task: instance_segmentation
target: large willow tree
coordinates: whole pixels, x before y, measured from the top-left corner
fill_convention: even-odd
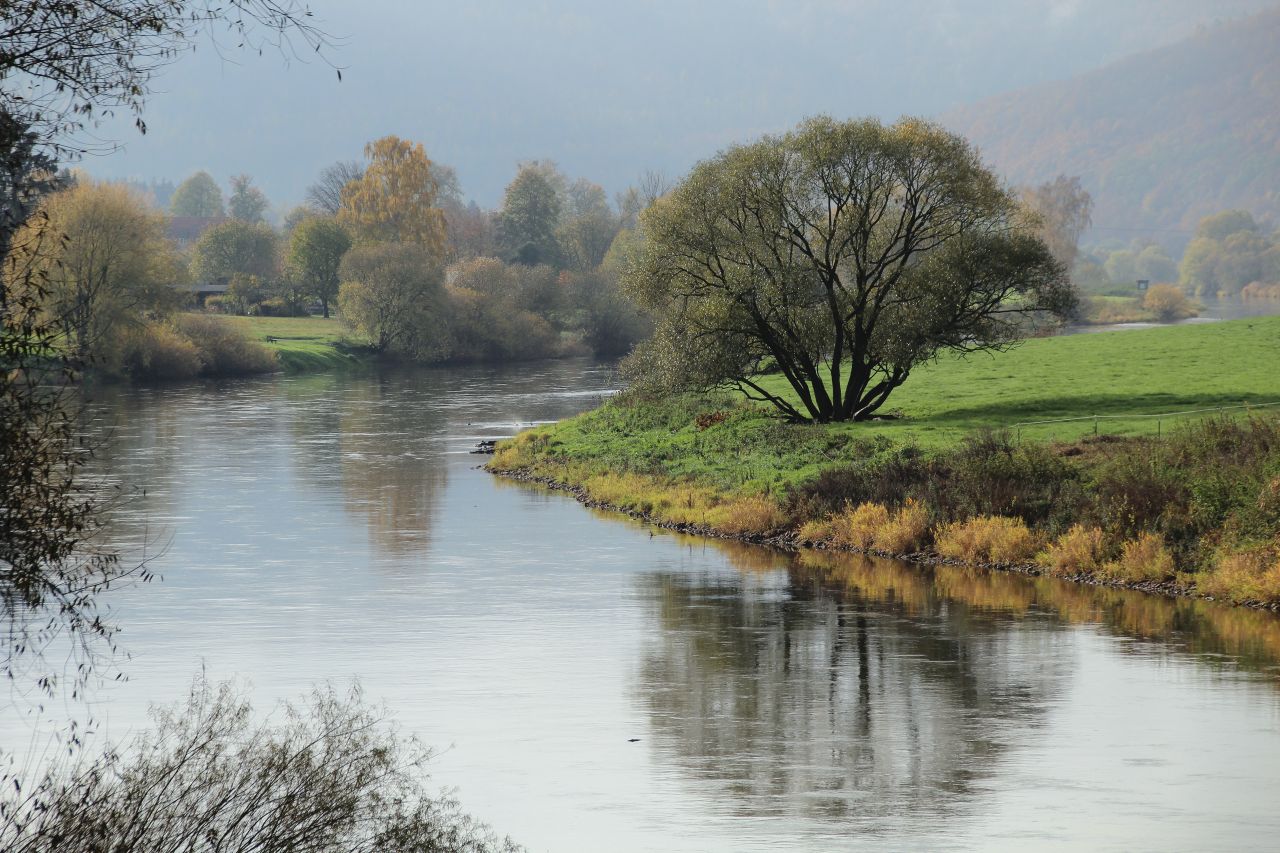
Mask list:
[[[1035,322],[1068,312],[1074,302],[1065,275],[1012,195],[983,164],[965,139],[916,118],[886,126],[872,119],[841,122],[819,116],[784,135],[733,148],[697,166],[681,184],[641,216],[645,247],[626,275],[627,291],[658,314],[658,331],[632,356],[628,368],[638,385],[672,390],[735,385],[750,397],[769,402],[791,419],[826,422],[866,419],[879,409],[914,367],[946,350],[963,353],[1004,348],[1023,336]],[[786,379],[792,393],[780,393],[759,376],[775,369]]]

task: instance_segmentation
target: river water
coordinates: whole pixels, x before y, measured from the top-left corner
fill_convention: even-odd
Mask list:
[[[112,593],[129,681],[96,689],[92,707],[103,739],[122,739],[146,724],[146,704],[181,698],[196,672],[246,681],[261,709],[327,680],[343,686],[355,676],[404,728],[438,749],[432,779],[454,789],[466,808],[536,851],[1051,849],[1275,849],[1280,833],[1280,620],[1259,613],[1010,575],[818,554],[795,555],[668,534],[478,470],[474,442],[592,407],[614,386],[609,369],[581,361],[518,368],[451,370],[367,376],[308,376],[118,392],[102,401],[97,427],[111,438],[99,463],[115,478],[147,490],[119,508],[112,523],[119,542],[146,542],[162,580]],[[15,702],[0,718],[0,734],[11,747],[41,735]]]

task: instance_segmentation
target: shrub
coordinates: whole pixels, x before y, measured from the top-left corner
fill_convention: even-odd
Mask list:
[[[1106,563],[1102,568],[1103,575],[1116,579],[1137,582],[1166,580],[1175,574],[1175,565],[1173,557],[1160,534],[1144,532],[1136,538],[1125,542],[1118,560]]]
[[[201,364],[197,348],[191,340],[171,325],[158,323],[149,323],[127,332],[122,347],[122,370],[135,380],[171,380],[193,378],[200,372]]]
[[[1199,591],[1216,598],[1222,598],[1237,602],[1251,601],[1272,603],[1280,601],[1280,558],[1268,550],[1254,551],[1222,554],[1212,569],[1198,584]]]
[[[1190,497],[1185,471],[1167,461],[1147,442],[1128,445],[1126,453],[1116,454],[1098,466],[1092,486],[1094,505],[1093,513],[1104,528],[1130,535],[1146,530],[1180,531],[1185,529]]]
[[[877,531],[889,522],[889,512],[882,504],[865,502],[853,508],[848,508],[833,519],[834,543],[840,546],[866,550],[872,547]]]
[[[1054,517],[1071,517],[1075,504],[1073,488],[1078,478],[1077,472],[1058,454],[1042,444],[1016,442],[1007,432],[984,431],[964,438],[957,449],[937,459],[931,479],[931,498],[943,518],[954,520],[986,515],[1020,518],[1028,524],[1040,524]]]
[[[810,517],[841,514],[843,506],[869,502],[891,507],[903,505],[910,497],[926,502],[940,519],[953,520],[988,515],[1017,517],[1029,524],[1054,523],[1071,518],[1083,499],[1079,472],[1051,449],[1042,445],[1016,443],[1009,434],[989,431],[966,437],[956,449],[928,458],[915,447],[904,447],[886,455],[879,452],[885,448],[875,444],[855,450],[865,460],[828,469],[792,493],[789,506],[795,516]]]
[[[50,768],[41,778],[22,780],[7,772],[0,774],[0,848],[10,853],[69,851],[249,850],[313,853],[401,850],[480,853],[519,849],[462,811],[454,797],[431,790],[424,771],[432,753],[412,738],[403,735],[365,702],[357,689],[345,696],[330,689],[315,690],[307,707],[284,705],[274,722],[255,720],[249,701],[226,684],[215,686],[198,679],[185,706],[152,710],[156,728],[93,761]]]
[[[904,554],[913,553],[926,546],[929,532],[929,514],[927,508],[921,503],[912,499],[907,499],[903,506],[897,509],[886,522],[875,531],[873,544],[877,549],[893,554]]]
[[[979,516],[966,521],[954,522],[943,527],[935,535],[937,549],[943,556],[961,559],[970,563],[1017,563],[1030,558],[1037,549],[1036,538],[1021,519],[993,516]]]
[[[1102,569],[1107,556],[1107,543],[1104,531],[1096,527],[1087,527],[1077,524],[1061,535],[1037,558],[1037,562],[1046,567],[1054,574],[1094,573]]]
[[[280,297],[273,297],[261,301],[257,306],[257,313],[262,316],[283,317],[305,316],[307,312],[304,307],[296,302]]]
[[[797,537],[801,543],[829,543],[834,541],[835,533],[834,522],[833,518],[828,517],[820,520],[810,520],[803,522],[797,533]]]
[[[832,466],[820,472],[814,479],[795,488],[788,497],[788,506],[793,514],[802,517],[839,516],[847,507],[869,502],[889,506],[901,505],[910,494],[924,492],[931,473],[929,463],[917,448],[908,446],[883,456],[879,454],[890,446],[890,439],[880,437],[875,440],[855,443],[847,452],[859,458],[858,462]]]
[[[1149,287],[1143,300],[1143,308],[1153,313],[1158,320],[1165,322],[1196,316],[1197,308],[1177,286],[1170,284],[1156,284]]]
[[[706,514],[707,523],[718,530],[735,535],[760,535],[772,533],[786,526],[788,522],[787,516],[778,504],[766,496],[749,496],[732,499],[708,510]]]
[[[208,376],[232,376],[271,372],[277,369],[278,365],[275,355],[261,343],[252,340],[228,321],[212,315],[188,315],[179,315],[175,322],[177,329],[191,340],[195,347],[201,364],[201,374]]]

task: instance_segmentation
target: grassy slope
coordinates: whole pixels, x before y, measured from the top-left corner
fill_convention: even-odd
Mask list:
[[[277,356],[283,369],[291,373],[316,372],[353,367],[363,364],[366,360],[351,352],[352,342],[345,327],[335,318],[307,317],[245,317],[234,316],[226,318],[254,340],[264,342]]]
[[[656,407],[607,406],[545,429],[551,452],[601,470],[633,471],[699,479],[719,489],[776,492],[809,479],[834,463],[857,460],[894,445],[912,443],[926,450],[945,448],[978,429],[1011,430],[1026,439],[1069,440],[1093,434],[1093,420],[1016,427],[1022,422],[1074,417],[1155,414],[1199,408],[1280,401],[1280,317],[1031,340],[1006,353],[961,358],[947,357],[918,369],[888,403],[902,418],[854,424],[785,425],[762,409],[734,411],[726,422],[706,431],[697,428],[695,417],[731,406],[693,399]],[[1099,431],[1122,435],[1153,434],[1189,418],[1100,420]],[[769,380],[779,392],[785,383],[779,376]]]

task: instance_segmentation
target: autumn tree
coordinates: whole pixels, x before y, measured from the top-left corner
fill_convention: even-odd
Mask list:
[[[1194,316],[1196,312],[1196,306],[1190,301],[1182,290],[1173,284],[1163,283],[1151,285],[1143,297],[1143,307],[1154,314],[1162,323]]]
[[[192,274],[196,280],[210,282],[229,277],[237,272],[267,278],[275,273],[277,265],[277,238],[273,229],[263,224],[251,224],[235,220],[221,223],[205,231],[194,247],[192,258]]]
[[[983,164],[967,141],[928,122],[908,118],[888,127],[873,119],[841,122],[820,116],[783,135],[736,147],[698,165],[680,185],[641,216],[644,244],[639,261],[625,274],[626,289],[658,315],[656,333],[630,358],[628,369],[642,389],[706,388],[729,383],[795,420],[830,421],[864,420],[873,416],[917,365],[945,351],[960,353],[1003,349],[1019,339],[1043,312],[1064,315],[1074,304],[1063,268],[1040,238],[1026,230],[1018,201]],[[759,379],[762,371],[778,370],[790,393],[781,393]]]
[[[410,243],[422,246],[438,257],[442,257],[445,246],[444,216],[437,205],[438,187],[432,164],[421,145],[391,135],[369,143],[364,150],[368,162],[361,177],[346,184],[342,190],[338,220],[358,242]]]
[[[351,246],[351,240],[345,229],[332,217],[315,216],[304,220],[295,227],[290,236],[287,262],[292,275],[297,278],[304,292],[320,300],[325,318],[329,317],[330,302],[337,296],[340,284],[339,270],[342,259]]]
[[[264,214],[270,204],[260,189],[252,186],[252,178],[246,174],[231,176],[230,182],[232,189],[228,205],[230,215],[234,218],[247,223],[254,224],[262,222]]]
[[[208,172],[199,171],[188,178],[179,185],[171,198],[170,209],[175,216],[210,218],[225,216],[225,207],[221,190]]]
[[[179,269],[166,238],[164,218],[151,212],[145,202],[121,185],[98,183],[82,178],[72,187],[53,194],[40,207],[45,221],[32,227],[49,229],[62,237],[54,246],[45,246],[37,260],[47,291],[45,310],[62,323],[74,352],[83,360],[104,357],[121,328],[142,322],[148,313],[164,313],[176,305]],[[36,238],[22,233],[18,240],[29,245]]]
[[[584,179],[580,179],[569,186],[566,195],[566,204],[555,232],[556,240],[562,252],[563,259],[568,267],[580,270],[592,270],[601,263],[620,227],[618,218],[609,206],[605,192],[600,186]]]
[[[414,243],[367,243],[354,246],[344,257],[340,266],[339,307],[343,321],[371,341],[378,353],[428,361],[442,352],[446,344],[443,332],[446,310],[443,286],[444,275],[437,254],[425,245]]]
[[[1074,269],[1080,237],[1090,224],[1093,204],[1092,197],[1084,188],[1078,176],[1059,175],[1051,181],[1022,191],[1022,201],[1038,217],[1037,232],[1057,261],[1068,270]]]
[[[506,189],[502,208],[498,215],[498,226],[501,244],[508,258],[525,265],[558,264],[561,258],[561,250],[555,233],[560,221],[562,203],[555,184],[545,169],[536,164],[523,164],[512,182]]]
[[[1280,258],[1280,238],[1264,233],[1250,213],[1234,209],[1205,217],[1198,226],[1195,237],[1185,250],[1179,269],[1179,281],[1183,288],[1198,295],[1211,297],[1236,295],[1253,282],[1271,283],[1277,278],[1276,258]]]

